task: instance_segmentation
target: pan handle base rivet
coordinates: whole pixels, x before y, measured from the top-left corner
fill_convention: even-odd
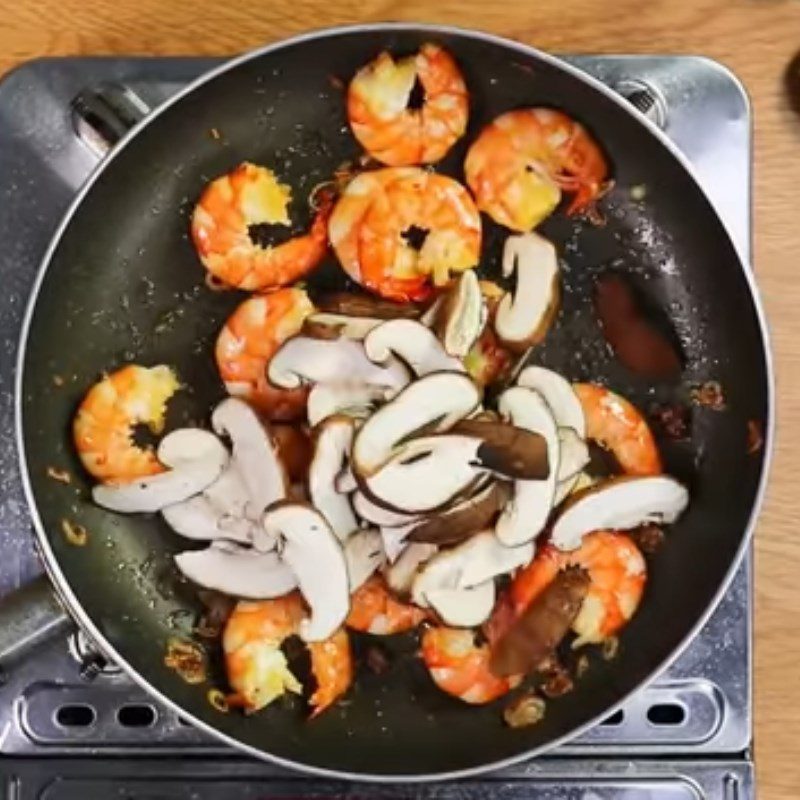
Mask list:
[[[93,680],[100,675],[109,676],[119,674],[122,670],[104,655],[89,637],[83,631],[77,630],[69,639],[69,651],[79,664],[79,677],[88,682]]]
[[[614,90],[628,101],[638,111],[663,131],[667,126],[668,120],[668,111],[666,99],[660,89],[651,82],[637,79],[621,81],[614,86]]]

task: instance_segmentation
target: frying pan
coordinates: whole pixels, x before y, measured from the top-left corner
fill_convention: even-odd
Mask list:
[[[749,272],[684,160],[664,136],[603,85],[554,58],[497,37],[449,28],[408,25],[374,25],[317,32],[279,43],[233,61],[198,81],[128,135],[82,189],[53,240],[34,289],[23,331],[17,382],[19,449],[37,535],[50,578],[71,615],[142,687],[200,727],[252,755],[313,772],[352,779],[416,780],[472,774],[540,753],[596,722],[667,664],[700,626],[724,591],[747,541],[760,502],[772,437],[771,371],[763,318]],[[564,257],[562,310],[547,338],[530,358],[575,379],[604,381],[644,408],[655,402],[686,402],[691,384],[717,380],[725,390],[726,410],[693,409],[690,441],[661,442],[667,469],[691,486],[692,505],[649,564],[649,579],[641,608],[623,632],[615,660],[595,659],[572,693],[551,702],[541,724],[518,731],[504,727],[498,705],[471,708],[436,691],[416,655],[414,636],[392,639],[392,669],[387,676],[360,675],[347,700],[309,724],[297,708],[277,703],[257,715],[221,714],[206,701],[209,684],[190,686],[164,664],[166,641],[187,634],[201,609],[194,593],[176,574],[170,557],[185,546],[157,517],[113,515],[91,505],[88,482],[72,450],[69,425],[82,394],[102,373],[126,362],[173,364],[187,387],[171,404],[168,425],[207,420],[209,408],[224,395],[211,356],[216,333],[242,295],[209,292],[187,232],[192,205],[206,182],[246,159],[270,165],[294,188],[298,229],[309,221],[304,198],[341,163],[357,158],[359,150],[347,126],[340,83],[384,48],[406,54],[430,39],[452,51],[464,71],[471,97],[470,130],[437,169],[459,178],[466,148],[479,129],[502,111],[529,105],[557,106],[584,123],[602,143],[612,166],[615,188],[601,203],[605,226],[554,214],[542,227]],[[596,274],[608,269],[624,272],[670,320],[687,364],[680,384],[653,384],[630,373],[611,356],[593,314],[591,296]],[[505,232],[485,219],[483,272],[495,274]],[[312,293],[345,283],[332,257],[309,280]],[[69,545],[60,529],[63,518],[79,520],[90,533],[85,547]],[[747,431],[751,419],[764,426],[765,447],[748,454]],[[46,476],[49,466],[69,469],[74,481],[66,486]],[[212,654],[211,686],[225,679]],[[631,199],[632,186],[645,187],[645,200]]]

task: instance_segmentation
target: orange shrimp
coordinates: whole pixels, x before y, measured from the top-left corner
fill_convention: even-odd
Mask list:
[[[348,117],[355,137],[372,157],[391,167],[438,162],[465,132],[468,118],[468,95],[466,86],[458,66],[450,54],[438,45],[427,43],[414,55],[396,60],[387,52],[383,52],[374,60],[359,70],[349,85],[347,101]],[[422,89],[423,96],[420,108],[411,108],[412,94],[416,86]]]
[[[468,151],[464,167],[466,179],[475,196],[479,208],[500,224],[519,232],[529,232],[554,211],[560,201],[562,191],[575,193],[566,213],[572,214],[585,210],[606,191],[608,166],[599,146],[581,124],[562,112],[546,108],[530,108],[508,112],[497,118],[483,130]]]
[[[329,231],[332,245],[345,271],[360,284],[388,299],[407,301],[423,300],[431,294],[431,281],[437,286],[447,285],[451,274],[475,267],[480,259],[481,225],[479,212],[466,189],[451,178],[414,168],[390,168],[360,175],[348,185],[332,213]]]
[[[126,482],[165,471],[152,448],[141,448],[133,443],[133,429],[136,424],[146,424],[155,435],[161,433],[164,427],[166,403],[179,387],[177,377],[171,368],[162,365],[149,368],[136,365],[128,365],[105,377],[89,390],[80,404],[73,423],[73,438],[79,456],[86,470],[97,479],[109,482]]]
[[[482,704],[490,702],[506,694],[521,682],[522,676],[497,677],[489,668],[491,652],[489,644],[475,645],[475,631],[467,629],[456,629],[444,627],[434,627],[426,630],[422,637],[422,658],[433,680],[440,689],[469,704]]]
[[[251,713],[260,710],[288,691],[301,694],[303,687],[289,669],[287,661],[280,647],[285,640],[298,632],[301,621],[308,615],[300,594],[294,592],[281,598],[255,602],[240,601],[229,618],[223,634],[223,645],[229,682],[234,692],[228,699],[232,705],[241,705]],[[341,628],[325,641],[308,644],[312,672],[317,682],[317,688],[309,700],[312,709],[311,718],[316,717],[346,692],[352,683],[354,671],[349,639],[345,631]]]
[[[511,585],[509,595],[514,615],[520,614],[554,578],[559,571],[571,566],[578,566],[587,570],[590,580],[589,588],[580,610],[571,626],[578,637],[572,646],[600,642],[618,632],[634,614],[640,603],[647,577],[645,560],[632,539],[623,533],[601,530],[586,535],[577,550],[564,552],[548,544],[541,548],[532,562],[518,573]]]
[[[308,233],[290,239],[280,244],[263,246],[251,238],[251,226],[265,224],[290,226],[287,209],[291,198],[291,188],[279,183],[270,169],[245,162],[229,173],[214,180],[205,188],[193,213],[191,231],[194,243],[202,262],[210,274],[229,287],[252,291],[264,290],[292,283],[313,270],[325,255],[327,248],[327,223],[332,203],[330,198],[325,194]]]
[[[272,419],[286,420],[302,417],[305,413],[308,389],[304,387],[288,390],[273,387],[266,378],[266,365],[283,342],[300,332],[305,318],[313,312],[314,308],[305,291],[295,288],[284,288],[269,294],[250,297],[237,307],[225,323],[217,338],[215,353],[219,373],[229,394],[244,398],[260,411]]]
[[[412,630],[428,617],[428,612],[415,605],[401,602],[393,597],[383,579],[377,576],[373,576],[352,594],[350,612],[344,625],[354,630],[375,635],[390,635]]]
[[[661,460],[657,445],[646,421],[636,407],[624,398],[601,385],[588,383],[577,383],[573,388],[581,404],[586,422],[586,436],[612,452],[623,471],[628,474],[642,476],[662,474]]]

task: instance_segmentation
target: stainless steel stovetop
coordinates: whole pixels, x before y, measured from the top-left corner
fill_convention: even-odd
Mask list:
[[[27,799],[183,798],[324,796],[557,798],[561,800],[630,800],[707,798],[737,800],[753,797],[751,678],[751,558],[748,554],[721,604],[689,647],[651,686],[640,691],[620,713],[544,758],[464,783],[421,786],[350,787],[308,778],[238,756],[157,705],[112,665],[98,671],[97,653],[81,635],[54,642],[9,675],[0,690],[0,796]],[[23,65],[0,81],[0,365],[0,542],[0,596],[8,593],[40,573],[13,448],[13,369],[20,320],[35,271],[63,211],[96,163],[102,143],[90,125],[70,111],[71,100],[83,90],[108,83],[128,86],[135,94],[122,96],[122,103],[155,107],[196,75],[219,62],[210,59],[72,58],[40,60]],[[739,81],[715,62],[695,57],[583,56],[568,59],[625,94],[659,123],[688,157],[744,256],[750,256],[750,108]],[[658,232],[642,230],[643,241]]]

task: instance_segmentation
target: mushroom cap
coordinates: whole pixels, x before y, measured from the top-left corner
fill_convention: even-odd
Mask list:
[[[502,265],[504,276],[509,277],[516,272],[516,285],[514,291],[503,296],[498,304],[494,321],[495,331],[506,346],[517,351],[523,351],[543,339],[558,308],[560,297],[558,262],[555,248],[551,242],[535,233],[508,236],[504,247]]]
[[[334,383],[346,376],[351,381],[399,390],[409,382],[409,373],[400,361],[393,359],[384,364],[377,364],[368,358],[361,343],[345,338],[327,340],[298,335],[285,342],[270,360],[267,370],[268,380],[277,387],[290,389],[311,383]]]
[[[432,373],[444,371],[464,372],[465,369],[460,359],[447,354],[434,333],[422,323],[412,319],[396,319],[385,322],[372,330],[364,340],[364,349],[370,359],[379,363],[387,363],[396,355],[419,377]]]
[[[280,597],[293,590],[297,585],[297,581],[291,569],[282,562],[275,552],[264,553],[230,542],[217,541],[205,549],[185,552],[175,555],[175,562],[179,570],[188,578],[202,587],[219,591],[232,596],[249,599],[266,599]]]
[[[173,431],[161,440],[157,451],[158,459],[170,469],[165,472],[117,485],[99,484],[92,488],[92,497],[97,504],[110,510],[124,513],[155,512],[173,504],[181,502],[202,491],[217,479],[227,465],[229,457],[225,447],[213,433],[197,428],[185,428]]]
[[[370,317],[352,316],[337,313],[317,312],[308,316],[304,321],[302,334],[314,338],[330,339],[345,338],[357,341],[363,340],[372,329],[383,323],[382,319]]]
[[[300,623],[299,634],[306,642],[326,640],[343,624],[349,610],[349,579],[344,555],[341,544],[325,519],[317,510],[306,504],[283,501],[274,505],[265,512],[262,524],[266,542],[277,541],[278,553],[295,574],[301,592],[310,610],[310,617]]]
[[[674,478],[664,475],[643,477],[631,476],[621,476],[604,481],[573,496],[567,504],[553,525],[551,542],[561,550],[572,550],[578,548],[586,534],[600,529],[623,530],[632,529],[648,523],[672,523],[680,516],[688,505],[689,497],[687,489]]]

